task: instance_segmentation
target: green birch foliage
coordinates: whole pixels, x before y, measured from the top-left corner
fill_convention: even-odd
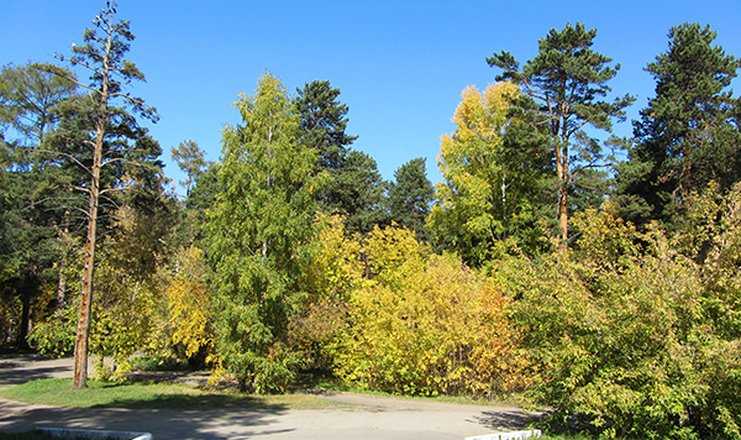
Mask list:
[[[307,244],[312,234],[312,224],[315,211],[314,191],[317,181],[313,173],[317,159],[315,150],[301,145],[297,140],[298,118],[284,88],[277,78],[267,73],[260,80],[254,98],[241,97],[237,104],[244,122],[242,126],[228,127],[224,130],[223,163],[218,172],[218,189],[216,202],[209,214],[207,236],[211,263],[214,269],[215,306],[219,312],[215,321],[216,349],[226,370],[235,374],[242,388],[263,392],[284,390],[293,377],[298,357],[288,351],[284,342],[288,320],[300,310],[305,296],[297,282],[307,257]]]

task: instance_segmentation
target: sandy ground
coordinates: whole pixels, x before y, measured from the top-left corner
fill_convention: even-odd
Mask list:
[[[244,409],[223,408],[210,410],[147,410],[59,408],[24,404],[0,399],[0,431],[19,431],[41,426],[136,431],[150,432],[156,440],[171,439],[301,439],[344,440],[396,439],[460,440],[464,437],[521,428],[531,417],[517,408],[510,408],[444,403],[414,399],[393,398],[343,393],[330,393],[321,397],[352,405],[347,409],[299,410],[276,406],[272,407]],[[32,379],[55,377],[71,377],[72,359],[44,360],[35,356],[11,356],[0,356],[0,387],[23,383]]]

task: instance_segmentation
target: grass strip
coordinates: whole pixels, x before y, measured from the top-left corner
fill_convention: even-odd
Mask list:
[[[27,403],[63,407],[86,408],[164,409],[183,409],[242,408],[254,410],[311,409],[327,409],[352,407],[352,405],[333,401],[309,394],[299,393],[271,396],[248,395],[230,391],[220,391],[204,390],[181,384],[165,383],[143,383],[137,382],[120,384],[88,381],[88,387],[81,390],[73,390],[70,379],[40,379],[0,390],[0,396],[8,399]]]

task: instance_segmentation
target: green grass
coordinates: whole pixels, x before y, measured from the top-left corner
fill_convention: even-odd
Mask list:
[[[88,388],[81,390],[73,390],[70,379],[43,379],[0,390],[0,395],[8,399],[29,403],[54,406],[86,408],[103,407],[137,409],[198,409],[221,408],[241,408],[270,410],[293,409],[319,409],[346,408],[351,406],[303,393],[296,393],[273,396],[263,396],[247,395],[229,391],[212,391],[199,389],[180,384],[164,383],[133,383],[115,384],[92,381],[88,381]]]

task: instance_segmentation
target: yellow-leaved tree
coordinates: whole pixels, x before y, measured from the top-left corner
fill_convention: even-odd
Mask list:
[[[520,246],[528,248],[542,247],[547,241],[542,239],[543,227],[537,224],[538,213],[548,207],[544,198],[547,194],[546,186],[550,161],[542,129],[531,121],[527,110],[529,103],[522,95],[518,86],[508,82],[501,82],[489,86],[482,92],[472,86],[463,90],[461,102],[454,113],[453,121],[456,125],[456,132],[442,137],[439,165],[444,181],[437,184],[437,201],[431,211],[428,222],[436,242],[445,248],[459,252],[466,262],[477,266],[491,259],[494,250],[500,241],[513,237]]]
[[[114,233],[107,237],[106,245],[99,254],[96,272],[96,290],[101,293],[95,297],[92,306],[94,319],[89,345],[95,361],[95,373],[98,379],[119,381],[124,380],[126,375],[133,367],[134,358],[141,355],[160,354],[167,344],[165,320],[166,313],[158,282],[157,268],[163,264],[164,251],[157,246],[167,230],[167,210],[161,205],[153,217],[146,217],[134,207],[125,205],[113,212]]]

